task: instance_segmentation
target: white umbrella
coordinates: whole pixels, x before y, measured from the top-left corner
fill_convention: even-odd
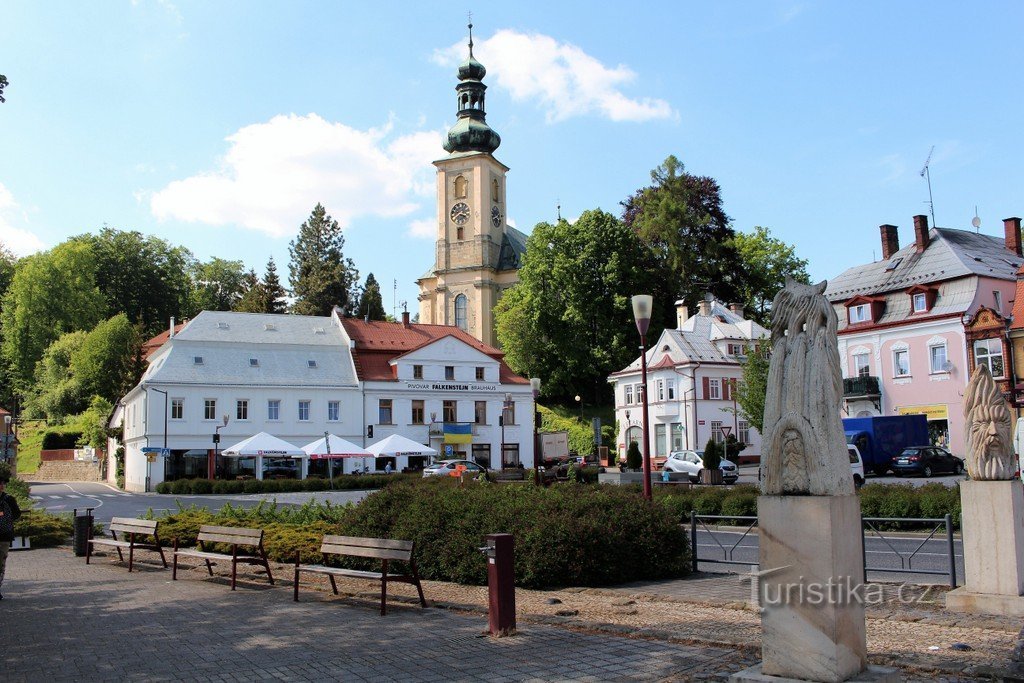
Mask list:
[[[273,456],[294,457],[306,457],[306,452],[290,443],[265,432],[261,432],[223,450],[222,455],[232,457]]]
[[[414,441],[398,434],[394,434],[380,441],[369,446],[366,450],[371,454],[375,456],[384,456],[435,455],[439,452],[437,450]]]
[[[346,440],[332,434],[325,434],[325,436],[304,446],[302,450],[312,459],[333,459],[351,457],[365,457],[371,455],[370,452]]]

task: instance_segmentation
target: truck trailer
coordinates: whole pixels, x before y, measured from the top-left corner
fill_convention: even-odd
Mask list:
[[[907,447],[930,445],[927,418],[923,415],[901,415],[897,416],[880,416],[860,418],[842,418],[847,443],[857,446],[863,460],[865,472],[870,471],[882,476],[891,469],[891,461]]]

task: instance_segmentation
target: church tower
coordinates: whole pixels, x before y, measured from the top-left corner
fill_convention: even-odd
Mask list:
[[[525,251],[526,236],[506,224],[505,180],[508,169],[492,155],[501,143],[499,135],[486,124],[484,77],[487,69],[473,57],[472,28],[469,24],[469,57],[458,67],[457,102],[457,121],[449,131],[443,147],[449,155],[434,162],[437,172],[437,235],[434,266],[418,280],[421,323],[457,325],[484,343],[496,346],[493,309],[503,291],[517,282],[521,256]]]

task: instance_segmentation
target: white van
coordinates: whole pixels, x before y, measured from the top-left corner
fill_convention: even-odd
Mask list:
[[[863,462],[858,448],[852,444],[847,444],[850,463],[856,489],[860,487],[865,483],[865,472]]]

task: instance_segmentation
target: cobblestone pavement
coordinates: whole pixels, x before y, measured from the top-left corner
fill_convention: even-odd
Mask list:
[[[411,681],[688,680],[720,677],[749,665],[757,659],[748,652],[588,633],[540,624],[523,624],[517,636],[500,639],[481,637],[487,621],[479,615],[396,603],[383,618],[373,601],[330,598],[315,591],[304,591],[302,603],[293,603],[286,574],[273,589],[254,575],[232,593],[223,578],[207,579],[197,571],[179,572],[179,580],[172,583],[169,571],[151,567],[129,574],[125,568],[102,560],[89,566],[63,548],[12,554],[0,615],[0,670],[5,681],[122,681],[179,680],[234,681],[281,680]]]

